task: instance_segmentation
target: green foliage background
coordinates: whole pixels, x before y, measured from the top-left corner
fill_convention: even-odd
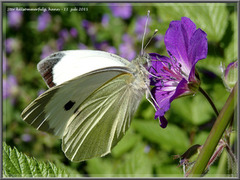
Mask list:
[[[40,56],[45,45],[49,45],[55,51],[59,30],[76,28],[78,33],[76,38],[69,37],[63,46],[63,50],[78,49],[79,43],[83,43],[89,49],[96,49],[82,25],[82,20],[87,20],[92,23],[96,31],[96,42],[100,43],[104,41],[118,50],[124,34],[130,35],[133,39],[134,51],[140,53],[141,41],[136,36],[135,29],[138,16],[145,16],[150,9],[151,22],[149,26],[150,32],[147,36],[148,39],[155,29],[159,29],[159,35],[164,35],[169,25],[172,20],[179,20],[184,16],[188,17],[200,28],[207,33],[209,48],[208,57],[196,64],[202,81],[202,88],[209,93],[219,110],[222,108],[229,94],[222,83],[221,74],[219,67],[221,63],[227,65],[237,59],[237,16],[236,3],[144,3],[132,3],[132,16],[126,20],[118,17],[114,17],[108,5],[103,3],[87,3],[83,4],[75,3],[3,3],[3,40],[13,38],[17,41],[11,53],[5,53],[5,47],[3,52],[7,59],[8,69],[3,75],[3,79],[13,74],[17,79],[17,86],[11,96],[3,100],[3,141],[12,147],[16,147],[21,152],[42,162],[50,161],[60,167],[66,167],[72,170],[70,176],[111,177],[183,177],[183,173],[178,161],[173,159],[173,155],[184,153],[191,145],[204,143],[216,117],[206,99],[199,93],[192,97],[186,97],[174,100],[169,111],[166,115],[169,123],[166,129],[162,129],[154,118],[155,110],[144,97],[133,120],[130,128],[124,137],[112,151],[112,153],[102,158],[95,158],[84,162],[76,163],[69,161],[61,150],[61,141],[55,137],[46,133],[38,131],[23,122],[20,116],[21,112],[30,102],[36,98],[39,90],[46,90],[47,88],[36,68],[36,64],[40,61]],[[49,7],[53,8],[62,7],[70,9],[76,6],[88,7],[88,12],[50,12],[51,22],[43,32],[37,31],[37,20],[42,12],[23,12],[23,20],[19,29],[9,28],[6,8],[11,7]],[[207,176],[220,177],[225,176],[228,168],[217,168],[226,165],[226,155],[212,166]],[[167,55],[164,42],[153,40],[147,48],[146,53],[155,52],[160,54]],[[107,27],[102,26],[101,21],[104,14],[109,14],[109,23]],[[26,142],[23,137],[30,134],[31,140]]]

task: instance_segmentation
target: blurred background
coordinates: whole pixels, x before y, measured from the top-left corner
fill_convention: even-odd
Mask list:
[[[61,140],[51,135],[36,130],[23,121],[20,115],[24,108],[40,94],[44,92],[47,88],[36,67],[39,61],[53,52],[64,50],[83,49],[96,49],[114,53],[129,60],[134,59],[140,52],[143,33],[146,20],[147,10],[151,11],[145,42],[150,38],[156,28],[159,32],[146,49],[147,54],[153,52],[168,56],[164,44],[164,35],[169,25],[172,20],[179,20],[184,16],[188,17],[200,28],[207,33],[209,50],[207,58],[198,62],[197,66],[203,89],[208,92],[220,111],[230,93],[226,90],[222,81],[221,63],[226,67],[229,63],[237,60],[237,4],[231,3],[178,3],[127,3],[123,4],[101,3],[3,3],[3,50],[2,59],[3,85],[3,141],[29,156],[40,160],[53,162],[59,166],[71,170],[72,176],[109,177],[183,177],[182,167],[178,167],[179,160],[173,159],[173,155],[182,155],[191,145],[204,143],[216,118],[214,112],[202,94],[198,93],[194,96],[181,98],[173,101],[171,108],[166,115],[169,123],[166,129],[161,128],[158,121],[154,119],[155,110],[144,97],[133,120],[130,128],[122,139],[112,151],[112,153],[102,158],[95,158],[84,162],[74,163],[67,159],[61,149]],[[227,156],[223,154],[212,166],[207,176],[216,177],[227,176]]]

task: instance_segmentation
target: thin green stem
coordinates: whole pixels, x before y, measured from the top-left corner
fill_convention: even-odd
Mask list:
[[[203,146],[197,159],[188,177],[200,177],[203,173],[209,161],[209,160],[213,154],[217,145],[228,125],[234,115],[234,111],[236,106],[237,106],[237,82],[233,89],[226,102],[222,109],[213,126],[206,141]]]
[[[219,113],[215,105],[210,97],[206,92],[207,91],[205,91],[200,87],[199,86],[199,91],[203,94],[210,104],[218,117]]]

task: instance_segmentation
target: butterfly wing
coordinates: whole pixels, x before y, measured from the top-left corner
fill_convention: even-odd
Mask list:
[[[67,51],[62,51],[54,53],[50,55],[44,59],[39,62],[37,66],[38,70],[42,76],[48,87],[52,87],[63,83],[83,74],[100,69],[110,67],[124,67],[129,66],[130,62],[114,54],[108,53],[103,51],[91,50],[71,50]]]
[[[29,105],[26,107],[22,113],[23,120],[30,124],[37,129],[44,131],[49,132],[57,136],[62,137],[64,131],[67,123],[69,119],[74,113],[78,108],[82,102],[86,100],[91,94],[108,81],[118,75],[128,71],[128,69],[119,67],[113,68],[106,68],[91,72],[80,76],[64,83],[60,85],[52,87],[42,94]]]
[[[64,132],[63,139],[62,148],[68,158],[73,161],[81,161],[95,157],[106,155],[117,143],[122,137],[130,125],[131,119],[137,108],[141,100],[141,98],[144,92],[137,91],[131,88],[131,83],[134,79],[133,75],[129,73],[124,73],[115,77],[91,94],[78,108],[68,121]]]

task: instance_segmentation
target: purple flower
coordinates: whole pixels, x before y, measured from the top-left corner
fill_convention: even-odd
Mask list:
[[[155,36],[154,37],[155,42],[156,40],[155,45],[155,47],[160,48],[161,47],[160,42],[164,40],[164,35],[159,34]]]
[[[101,21],[103,27],[104,25],[104,27],[108,26],[109,22],[109,15],[108,14],[104,14]]]
[[[82,50],[84,49],[88,49],[88,47],[84,44],[83,43],[79,43],[78,48]]]
[[[145,154],[149,153],[149,152],[151,149],[152,148],[148,145],[146,145],[144,149],[144,153],[147,153]]]
[[[41,59],[43,59],[54,52],[54,51],[50,46],[46,45],[47,46],[44,46],[42,50],[42,54],[40,56]]]
[[[102,42],[104,43],[96,44],[96,49],[102,50],[110,53],[116,54],[117,52],[116,48],[115,48],[111,46],[108,46],[110,45],[106,42]]]
[[[120,56],[127,59],[131,61],[132,60],[135,58],[136,54],[136,53],[133,46],[133,41],[131,37],[129,35],[125,34],[122,39],[123,39],[123,43],[121,44],[120,44],[119,48]]]
[[[82,20],[82,25],[86,30],[88,34],[88,35],[93,36],[95,36],[96,32],[97,31],[95,27],[92,23],[87,20]]]
[[[136,21],[135,31],[137,34],[138,39],[142,39],[143,33],[144,35],[145,25],[147,20],[147,16],[140,16],[142,17],[138,17]],[[151,20],[149,17],[148,22],[149,25],[151,21]],[[149,28],[147,28],[146,33],[149,31]]]
[[[62,50],[64,46],[64,44],[67,40],[68,42],[68,40],[70,36],[69,35],[69,31],[67,29],[63,29],[58,33],[59,35],[59,37],[56,42],[57,42],[57,48],[58,50]]]
[[[154,39],[158,40],[156,41],[160,41],[164,40],[164,36],[160,34],[159,34],[155,36],[154,35]]]
[[[223,77],[222,75],[223,82],[226,88],[230,93],[232,89],[236,83],[238,79],[238,61],[236,61],[231,63],[227,66],[227,68],[226,69],[222,67],[222,69]]]
[[[75,28],[71,28],[70,31],[71,36],[75,38],[77,37],[78,33],[77,29]]]
[[[9,38],[5,40],[5,45],[6,51],[8,54],[12,52],[17,46],[18,45],[16,40],[13,38]]]
[[[110,3],[109,6],[112,12],[115,17],[120,17],[124,19],[128,19],[132,14],[132,7],[130,3]]]
[[[120,54],[120,56],[129,60],[130,61],[134,59],[136,55],[136,54],[131,44],[125,43],[121,44],[120,44],[119,48]]]
[[[2,82],[3,89],[2,87],[3,93],[3,99],[7,99],[5,98],[9,97],[9,93],[10,95],[9,91],[8,84],[6,79],[3,79]]]
[[[67,29],[62,29],[59,33],[60,39],[61,37],[64,41],[68,40],[69,36],[69,33]]]
[[[2,67],[3,73],[5,73],[8,67],[7,60],[4,52],[3,55],[3,60]]]
[[[11,96],[14,97],[16,96],[18,90],[17,85],[17,80],[15,76],[11,75],[9,75],[7,79],[3,79],[3,99],[5,99]],[[12,99],[12,103],[14,103],[15,99],[13,97]]]
[[[196,29],[196,25],[188,18],[182,17],[181,21],[172,21],[169,26],[164,39],[167,51],[170,57],[163,56],[155,53],[149,53],[152,60],[152,67],[150,68],[150,72],[153,76],[150,75],[150,81],[151,85],[155,86],[152,90],[152,94],[156,101],[155,106],[157,110],[154,118],[159,118],[161,127],[165,128],[167,125],[167,121],[164,116],[165,112],[169,110],[171,102],[175,99],[185,95],[195,94],[198,89],[200,85],[200,81],[195,74],[195,66],[198,61],[202,59],[206,58],[207,54],[208,46],[207,42],[206,33],[200,29]]]
[[[22,17],[22,13],[23,15],[22,11],[12,11],[8,12],[8,23],[10,27],[12,27],[19,28],[22,22],[23,18]]]
[[[25,142],[30,142],[32,140],[32,136],[29,134],[23,134],[21,137],[21,139]]]
[[[111,46],[108,46],[106,50],[107,52],[111,53],[116,54],[117,52],[116,48]]]
[[[64,45],[64,39],[60,37],[61,38],[58,38],[56,42],[57,42],[57,48],[58,50],[62,50]]]
[[[124,43],[133,44],[133,40],[128,34],[124,34],[122,37],[122,39]]]
[[[90,22],[89,21],[84,19],[83,21],[82,19],[82,26],[86,29],[88,29],[90,25]]]
[[[44,31],[50,22],[51,20],[51,16],[48,11],[44,12],[38,17],[38,26],[37,27],[38,31]]]

